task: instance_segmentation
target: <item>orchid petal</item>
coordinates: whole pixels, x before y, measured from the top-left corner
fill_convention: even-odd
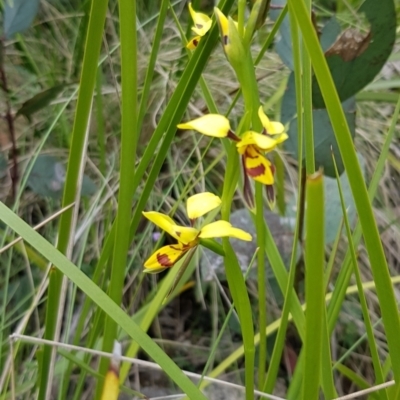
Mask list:
[[[244,155],[244,164],[245,172],[254,180],[266,185],[273,185],[274,181],[273,171],[271,163],[252,146],[248,146],[245,154]]]
[[[289,136],[285,133],[282,133],[282,134],[276,137],[275,138],[275,139],[277,143],[278,144],[279,144],[288,139]]]
[[[186,48],[190,49],[188,50],[192,50],[196,49],[201,38],[201,36],[196,36],[193,38],[187,43]]]
[[[181,258],[188,249],[184,245],[177,243],[179,244],[165,246],[161,248],[156,251],[148,258],[144,264],[146,270],[145,272],[155,273],[160,271],[166,268],[171,267]]]
[[[153,223],[173,237],[180,242],[181,242],[179,235],[177,233],[179,226],[177,226],[174,220],[168,216],[164,214],[158,212],[154,212],[153,211],[149,212],[143,212],[143,215]]]
[[[269,119],[264,112],[262,106],[260,106],[258,111],[258,115],[264,128],[269,135],[281,134],[283,133],[285,129],[283,124],[279,122],[271,121]]]
[[[196,239],[199,233],[199,230],[192,227],[186,227],[177,225],[170,217],[164,214],[157,212],[143,212],[143,215],[152,222],[170,235],[174,238],[181,244],[187,245]]]
[[[216,7],[214,9],[216,18],[219,26],[222,38],[222,40],[224,47],[228,44],[229,26],[229,22],[226,16]]]
[[[248,241],[253,240],[250,234],[238,228],[233,227],[228,221],[219,220],[204,226],[201,230],[199,237],[202,238],[228,237],[232,237],[243,240]]]
[[[211,18],[209,17],[205,14],[194,11],[192,7],[191,3],[189,3],[189,10],[194,23],[194,25],[191,29],[197,34],[195,35],[203,36],[207,33],[210,28],[211,28],[212,22]]]
[[[271,151],[277,146],[278,142],[277,140],[269,136],[260,134],[252,131],[247,131],[242,138],[241,141],[236,144],[239,153],[244,154],[248,146],[253,146],[260,151]]]
[[[221,203],[221,199],[217,196],[212,193],[208,192],[203,192],[205,193],[200,193],[192,196],[188,198],[187,203],[187,213],[188,217],[192,220],[196,219],[201,216],[218,207]]]
[[[199,234],[199,230],[195,228],[191,227],[185,227],[176,225],[172,227],[172,229],[174,233],[175,234],[171,236],[175,237],[180,243],[187,245],[188,245],[192,242],[197,238]]]
[[[179,124],[176,126],[180,129],[194,130],[205,135],[214,137],[218,137],[222,138],[227,136],[230,129],[230,125],[229,120],[225,117],[221,115],[217,114],[207,114],[203,116],[185,123]]]

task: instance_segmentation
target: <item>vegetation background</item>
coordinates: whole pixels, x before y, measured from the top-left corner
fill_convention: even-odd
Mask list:
[[[112,352],[114,339],[122,344],[123,356],[157,362],[163,371],[125,361],[118,368],[121,398],[167,398],[167,394],[185,393],[192,399],[213,398],[254,398],[253,389],[291,399],[335,398],[376,386],[399,376],[397,337],[400,333],[397,309],[398,289],[388,283],[399,283],[400,238],[399,207],[400,146],[398,132],[400,52],[398,32],[382,70],[354,94],[354,103],[346,111],[351,132],[359,162],[346,164],[349,156],[337,148],[338,166],[352,165],[340,178],[341,190],[337,188],[333,163],[323,147],[315,147],[315,157],[332,173],[324,178],[325,200],[303,231],[298,229],[305,213],[298,212],[306,175],[293,142],[272,155],[277,168],[276,180],[277,202],[274,212],[264,211],[268,229],[262,253],[266,254],[265,294],[261,292],[255,249],[232,242],[239,256],[245,257],[246,286],[237,287],[240,303],[252,305],[246,316],[232,306],[233,288],[221,261],[207,251],[198,250],[176,286],[180,265],[157,275],[143,274],[143,263],[162,242],[171,243],[141,217],[142,210],[160,210],[186,225],[185,200],[191,195],[205,190],[222,195],[230,179],[227,149],[222,141],[175,129],[178,123],[209,112],[229,113],[233,126],[239,126],[245,107],[237,77],[223,53],[216,26],[193,54],[184,49],[192,24],[185,1],[118,1],[34,0],[38,7],[18,9],[20,18],[6,12],[11,3],[2,1],[4,27],[0,50],[1,113],[0,152],[0,399],[78,399],[101,398],[110,360],[98,352]],[[312,114],[311,83],[296,79],[310,70],[326,72],[312,41],[312,28],[298,15],[310,2],[290,0],[286,26],[279,15],[288,8],[272,9],[251,43],[260,99],[269,118],[286,122],[292,138],[296,136],[294,77],[303,94],[305,121]],[[320,32],[335,14],[337,23],[328,34],[335,37],[349,26],[367,36],[372,22],[358,11],[361,0],[319,0],[312,3],[314,21]],[[321,271],[322,279],[312,284],[316,295],[326,296],[320,308],[306,314],[300,305],[308,301],[304,248],[315,227],[315,248],[325,249]],[[326,133],[340,138],[335,122],[342,121],[333,108],[341,103],[333,94],[331,99],[324,98],[329,114],[314,121],[315,138]],[[239,188],[228,206],[247,231],[256,232]],[[370,204],[363,209],[352,197],[355,169],[361,169],[369,190]],[[399,385],[391,389],[378,389],[357,398],[399,399]],[[318,344],[317,377],[305,359],[306,342]],[[234,17],[245,2],[222,1],[219,7]],[[311,313],[322,325],[317,333],[304,329]],[[194,8],[212,15],[212,2],[193,1]],[[210,385],[207,376],[225,381],[213,383],[204,396],[196,387]],[[57,341],[60,345],[44,347],[42,338]],[[198,374],[191,383],[180,370]],[[394,17],[397,27],[400,3],[396,0]],[[286,38],[294,44],[286,50],[281,40]],[[379,233],[386,261],[380,259]],[[385,15],[379,16],[379,30],[386,24]],[[79,346],[79,350],[65,347],[60,343]],[[344,219],[339,193],[344,196]],[[226,386],[224,382],[236,383],[240,388]],[[325,228],[315,222],[325,219]],[[377,229],[368,217],[373,214]],[[246,19],[252,6],[246,5]],[[20,235],[25,241],[13,242]],[[359,198],[365,196],[360,185]],[[305,42],[298,40],[301,31]]]

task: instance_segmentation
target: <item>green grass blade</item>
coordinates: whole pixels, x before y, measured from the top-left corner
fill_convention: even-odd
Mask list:
[[[335,134],[354,198],[360,221],[375,283],[388,343],[389,352],[392,358],[396,360],[400,359],[400,347],[397,342],[400,335],[400,323],[397,306],[383,249],[366,188],[351,136],[341,104],[322,50],[315,31],[311,22],[307,17],[307,10],[302,0],[298,1],[290,0],[289,7],[295,14],[302,33],[304,42],[310,55],[314,71],[320,87]],[[400,363],[393,363],[393,369],[396,386],[400,387]]]
[[[149,96],[152,82],[154,74],[157,57],[159,50],[164,29],[165,20],[170,2],[169,0],[162,0],[161,3],[158,18],[156,30],[152,42],[152,48],[147,68],[146,75],[143,86],[140,102],[137,121],[138,128],[140,131],[147,108]]]
[[[121,54],[121,101],[121,148],[120,181],[114,250],[112,262],[109,294],[111,298],[117,305],[121,305],[129,242],[129,236],[132,195],[134,191],[134,184],[132,178],[135,169],[136,147],[138,135],[137,126],[137,53],[136,20],[136,3],[129,0],[119,0],[119,7]],[[111,352],[117,335],[117,324],[111,319],[106,317],[103,341],[103,351]],[[100,375],[105,375],[109,365],[110,360],[103,358],[100,363],[99,369]],[[96,398],[100,398],[102,392],[103,382],[99,382],[96,392]]]
[[[321,368],[322,339],[325,303],[324,298],[325,292],[324,279],[324,200],[323,177],[322,172],[317,172],[307,178],[306,189],[307,206],[306,211],[306,233],[305,256],[305,293],[307,304],[304,350],[304,364],[302,398],[303,400],[317,399],[319,392]]]
[[[254,335],[254,331],[251,306],[246,284],[236,255],[232,248],[228,238],[223,238],[223,246],[225,253],[224,263],[226,276],[233,301],[238,315],[242,333],[245,357],[245,374],[246,400],[250,400],[254,398],[254,362],[255,356]],[[226,171],[225,180],[229,185],[225,184],[222,199],[221,215],[223,220],[229,220],[230,211],[230,207],[235,190],[239,175],[239,168],[237,160],[237,152],[235,144],[231,144],[229,150]]]

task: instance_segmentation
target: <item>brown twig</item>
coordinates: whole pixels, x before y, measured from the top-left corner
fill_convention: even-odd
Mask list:
[[[5,93],[5,97],[6,111],[5,118],[7,122],[10,137],[12,145],[12,149],[11,156],[13,161],[13,165],[11,169],[12,191],[12,198],[15,199],[17,188],[18,181],[19,177],[18,172],[18,153],[17,149],[15,129],[14,124],[14,117],[12,113],[11,105],[9,97],[9,92],[6,75],[4,67],[4,53],[5,55],[4,37],[0,39],[0,75],[1,87]]]

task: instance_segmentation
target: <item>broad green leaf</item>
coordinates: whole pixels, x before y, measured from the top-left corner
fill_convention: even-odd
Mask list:
[[[342,33],[335,43],[325,54],[340,100],[343,101],[354,95],[371,82],[381,69],[387,60],[392,51],[395,42],[396,24],[396,13],[393,0],[366,0],[359,9],[357,13],[360,17],[364,14],[370,25],[369,32],[360,33],[354,29],[348,29]],[[313,103],[315,107],[320,108],[325,107],[321,92],[315,77],[313,78]]]
[[[281,24],[278,32],[277,39],[275,45],[275,49],[281,59],[288,68],[293,71],[294,67],[293,65],[292,50],[292,46],[290,28],[289,19],[287,15],[283,20]],[[270,9],[270,16],[273,21],[277,20],[280,14],[281,10],[279,9]],[[276,0],[273,5],[282,6],[286,6],[286,0]]]
[[[337,161],[339,173],[343,173],[344,168],[337,143],[327,111],[324,109],[313,110],[314,140],[315,162],[315,169],[323,167],[325,176],[335,177],[335,172],[332,160],[331,152],[332,150]],[[288,131],[289,139],[284,143],[284,147],[293,157],[298,158],[298,149],[297,126],[294,73],[293,72],[289,78],[287,89],[283,98],[282,107],[281,119],[284,124],[290,122],[290,126]],[[346,116],[349,127],[353,137],[355,133],[355,102],[353,97],[341,103]],[[305,152],[303,148],[303,156]]]
[[[291,32],[290,31],[289,17],[287,15],[280,25],[278,38],[275,44],[275,49],[283,62],[290,70],[294,70]],[[335,17],[331,17],[322,29],[320,40],[322,48],[326,50],[334,43],[341,30],[340,26]],[[271,20],[276,21],[280,15],[281,9],[272,9],[270,12]],[[273,5],[285,6],[287,0],[276,0]]]
[[[340,33],[341,32],[341,28],[336,18],[332,16],[332,18],[328,20],[322,29],[321,35],[320,38],[320,42],[321,46],[324,51],[326,50],[333,44]]]
[[[58,95],[66,86],[66,84],[61,84],[45,90],[37,94],[30,99],[24,102],[21,107],[17,110],[16,116],[23,115],[29,119],[30,119],[31,115],[36,112],[49,105],[51,101],[55,99]]]
[[[6,39],[10,39],[15,33],[20,33],[29,28],[38,11],[40,0],[6,0],[4,10],[4,32]]]

